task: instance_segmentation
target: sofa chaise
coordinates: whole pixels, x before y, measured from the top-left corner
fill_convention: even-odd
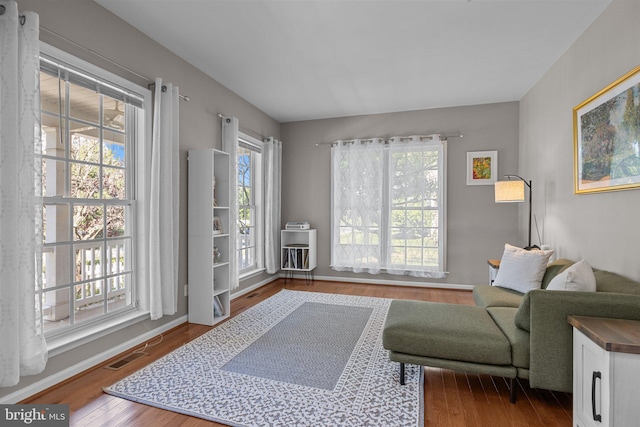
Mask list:
[[[567,322],[567,315],[575,315],[640,320],[640,284],[612,272],[593,270],[596,292],[556,290],[546,289],[553,278],[573,265],[573,261],[562,259],[547,265],[539,288],[524,293],[498,286],[478,285],[472,290],[476,306],[404,300],[393,300],[390,306],[383,332],[383,346],[388,350],[390,360],[400,362],[400,382],[404,383],[404,363],[506,377],[510,380],[510,399],[513,404],[516,399],[515,380],[528,379],[530,387],[566,392],[572,392],[573,359],[572,328]]]

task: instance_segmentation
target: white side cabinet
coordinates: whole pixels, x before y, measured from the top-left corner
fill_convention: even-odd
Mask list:
[[[569,322],[573,327],[573,425],[577,427],[604,426],[617,427],[638,426],[640,418],[640,402],[637,391],[640,386],[640,321],[576,316],[569,316]]]
[[[317,230],[313,229],[307,229],[305,230],[281,230],[281,269],[292,274],[296,271],[310,273],[317,265],[316,243],[317,239]]]
[[[493,283],[496,277],[499,269],[500,264],[500,260],[490,259],[487,262],[489,266],[489,285],[493,285]]]
[[[213,149],[189,150],[188,157],[188,313],[189,322],[207,325],[213,325],[229,316],[230,308],[230,265],[237,259],[229,250],[232,236],[231,230],[229,205],[230,185],[230,158],[228,153]]]

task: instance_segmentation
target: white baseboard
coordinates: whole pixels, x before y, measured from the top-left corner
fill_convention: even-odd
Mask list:
[[[231,298],[232,300],[251,292],[271,282],[279,279],[281,277],[278,275],[274,275],[270,277],[247,288],[244,288],[240,290],[231,292]]]
[[[188,321],[188,317],[184,315],[155,329],[149,331],[104,352],[95,355],[79,363],[62,370],[3,397],[0,397],[0,404],[13,404],[29,397],[84,371],[102,363],[107,360],[117,355],[143,343],[154,337],[167,331]]]
[[[442,289],[463,290],[473,290],[474,286],[472,285],[458,284],[447,283],[427,282],[402,281],[365,278],[344,277],[330,276],[318,276],[314,276],[314,280],[331,281],[335,281],[356,283],[373,284],[402,286],[417,287]],[[280,277],[285,277],[285,275],[281,273]]]

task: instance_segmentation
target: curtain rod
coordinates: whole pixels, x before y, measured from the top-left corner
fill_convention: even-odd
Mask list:
[[[461,132],[456,132],[451,134],[441,134],[442,139],[446,141],[450,138],[463,138],[464,136]],[[337,143],[335,142],[325,142],[315,143],[315,147],[322,146],[327,146],[325,145],[331,146]],[[381,139],[383,138],[366,138],[361,140],[361,142],[371,142],[375,139]],[[341,142],[348,143],[353,143],[356,141],[353,139],[351,140],[345,140]],[[400,137],[401,142],[406,140],[411,139],[411,137]],[[393,139],[383,139],[384,143],[389,143]]]
[[[137,77],[150,82],[154,82],[154,80],[131,69],[110,59],[99,53],[91,49],[81,45],[76,42],[49,29],[41,26],[40,28],[46,32],[59,38],[64,41],[73,45],[74,46],[86,51],[107,62],[118,67],[123,70]],[[179,95],[180,98],[186,101],[190,101],[189,96],[183,95]],[[154,85],[156,83],[151,83],[147,86]]]
[[[184,100],[186,101],[190,101],[190,100],[189,96],[179,94],[179,97]],[[167,89],[166,85],[162,85],[161,89],[163,93],[167,91]],[[153,85],[154,88],[155,84],[156,83],[151,83],[147,85],[150,90]]]

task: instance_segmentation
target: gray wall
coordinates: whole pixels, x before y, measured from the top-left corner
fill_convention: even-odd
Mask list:
[[[543,226],[544,240],[556,250],[559,256],[577,260],[583,258],[594,267],[614,271],[640,281],[639,243],[640,239],[640,189],[614,192],[575,195],[573,188],[573,135],[572,112],[573,108],[639,65],[640,61],[640,27],[637,20],[640,15],[640,2],[633,0],[615,0],[520,102],[520,168],[522,175],[533,180],[536,190],[535,213]],[[520,223],[525,221],[525,213],[520,211]]]
[[[282,221],[307,220],[318,230],[318,267],[315,271],[316,276],[374,281],[381,280],[409,282],[418,284],[427,282],[446,285],[487,283],[488,278],[487,258],[500,258],[505,241],[519,246],[527,242],[517,240],[517,204],[494,204],[493,186],[466,186],[466,152],[471,151],[498,150],[499,175],[518,172],[518,102],[474,106],[448,108],[288,123],[282,124],[283,152]],[[446,280],[418,279],[406,276],[358,274],[330,270],[330,147],[326,145],[316,147],[315,144],[353,138],[402,136],[435,133],[448,134],[461,131],[465,138],[450,138],[447,148],[447,269],[450,273]]]
[[[34,11],[39,14],[41,27],[40,40],[146,87],[150,82],[125,71],[105,60],[75,45],[76,43],[149,78],[161,77],[165,81],[178,85],[182,94],[190,96],[191,102],[180,101],[180,146],[181,164],[180,183],[181,199],[180,218],[179,285],[187,284],[187,210],[187,172],[186,151],[195,148],[221,148],[221,128],[218,113],[239,118],[241,128],[263,135],[279,137],[280,127],[279,123],[123,21],[92,1],[82,0],[58,0],[54,1],[20,0],[19,7],[21,11]],[[163,318],[155,322],[145,321],[84,345],[73,350],[51,358],[44,373],[36,376],[24,377],[16,387],[0,388],[0,397],[7,395],[38,380],[67,368],[147,332],[187,313],[187,299],[180,291],[177,315]],[[254,282],[264,280],[269,277],[264,274],[242,284],[245,288]],[[46,31],[50,30],[74,42],[69,42]]]

